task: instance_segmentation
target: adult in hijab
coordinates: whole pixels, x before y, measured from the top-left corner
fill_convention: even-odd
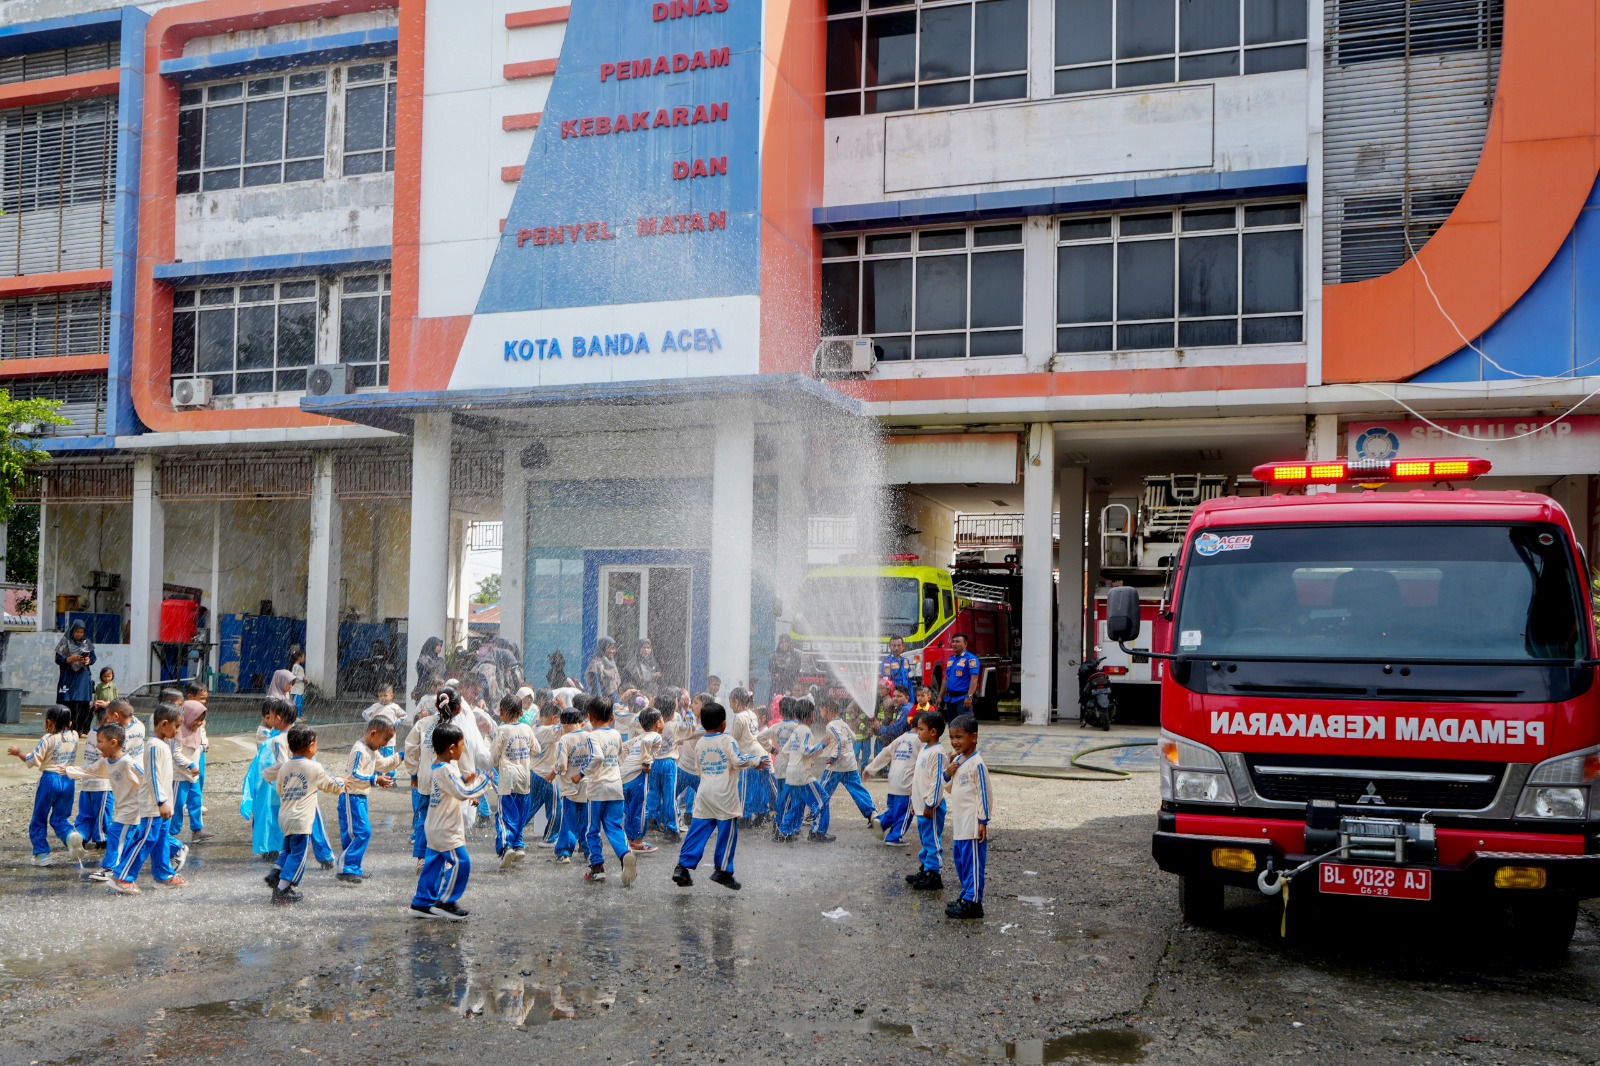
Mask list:
[[[657,693],[663,674],[654,656],[652,643],[647,639],[641,641],[634,656],[629,662],[623,672],[623,681],[627,686],[635,688],[652,697]]]
[[[430,637],[424,642],[416,663],[417,671],[417,684],[412,693],[413,701],[418,700],[422,692],[426,691],[430,681],[442,682],[446,677],[442,638]]]
[[[615,660],[617,642],[609,636],[602,636],[599,641],[596,652],[585,671],[584,678],[584,688],[591,695],[615,699],[621,686],[621,672]]]
[[[91,705],[94,682],[91,667],[97,660],[96,650],[82,622],[74,622],[58,643],[55,650],[55,660],[59,670],[57,700],[73,712],[73,729],[81,736],[86,735],[92,723]]]

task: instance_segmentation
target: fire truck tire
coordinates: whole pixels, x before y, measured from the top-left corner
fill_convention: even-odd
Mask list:
[[[1220,921],[1224,908],[1224,886],[1220,880],[1210,876],[1191,874],[1180,876],[1178,892],[1181,916],[1186,923],[1197,926],[1212,926]]]
[[[1506,927],[1507,945],[1514,953],[1536,961],[1556,961],[1565,955],[1575,932],[1580,902],[1576,898],[1558,897],[1509,904],[1506,909]]]

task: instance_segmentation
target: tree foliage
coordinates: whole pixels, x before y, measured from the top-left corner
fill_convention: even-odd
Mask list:
[[[501,601],[501,576],[498,572],[482,578],[478,585],[478,591],[472,598],[473,602],[480,604],[491,604]]]
[[[35,464],[48,460],[49,454],[38,446],[37,433],[42,426],[70,424],[70,420],[59,414],[60,401],[44,399],[14,399],[6,390],[0,390],[0,521],[9,521],[15,506],[16,495],[29,471]]]

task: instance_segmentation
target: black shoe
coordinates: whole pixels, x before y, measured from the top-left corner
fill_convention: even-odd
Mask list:
[[[714,882],[736,891],[742,887],[741,883],[736,880],[731,872],[718,870],[711,876],[710,880]]]
[[[258,857],[263,861],[276,865],[281,853],[277,850],[263,853]]]
[[[950,902],[945,909],[946,916],[953,919],[982,919],[984,914],[981,902],[971,901],[962,898]]]
[[[412,904],[409,909],[412,917],[420,919],[431,919],[439,917],[439,915],[435,915],[431,907]]]
[[[588,882],[602,882],[606,880],[604,864],[593,864],[584,876],[584,880]]]
[[[835,841],[836,837],[833,835],[815,831],[808,833],[808,838],[811,842],[818,843],[826,843]]]
[[[865,815],[866,822],[870,829],[875,823],[876,816],[876,812],[870,812]]]
[[[468,917],[469,911],[455,903],[436,903],[432,909],[438,911],[442,911],[458,919],[464,919]]]
[[[280,905],[286,905],[300,902],[303,898],[302,894],[298,893],[293,887],[283,890],[273,889],[272,903]]]
[[[944,887],[941,874],[933,871],[924,871],[917,880],[911,882],[911,887],[916,890],[923,891],[942,891]]]
[[[912,874],[905,875],[905,881],[909,884],[914,884],[925,875],[926,870],[919,867],[918,871]]]
[[[663,840],[668,843],[677,844],[681,843],[682,838],[680,832],[676,831],[667,831],[663,833]]]
[[[691,887],[693,883],[690,871],[682,865],[677,865],[672,874],[672,881],[680,887]]]
[[[279,880],[281,879],[281,868],[274,866],[263,878],[264,882],[275,889]]]
[[[339,881],[351,884],[361,884],[363,879],[360,875],[342,872],[335,876]]]
[[[319,860],[319,865],[322,870],[330,870],[334,869],[335,863],[331,860]]]

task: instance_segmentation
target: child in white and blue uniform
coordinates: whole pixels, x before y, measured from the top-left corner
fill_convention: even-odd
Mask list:
[[[534,755],[542,750],[532,727],[521,723],[522,709],[521,700],[509,693],[500,700],[499,709],[501,723],[491,743],[490,751],[497,791],[498,808],[495,818],[495,846],[502,870],[525,857],[523,831],[531,816],[531,766]]]
[[[853,732],[841,716],[846,700],[826,700],[822,706],[826,725],[822,757],[825,769],[821,784],[822,808],[815,827],[817,833],[826,836],[830,825],[831,803],[835,790],[842,786],[855,804],[870,826],[874,819],[874,803],[870,794],[862,783]]]
[[[614,711],[612,701],[604,696],[590,698],[586,706],[590,727],[588,735],[589,757],[576,771],[586,789],[587,845],[590,867],[584,879],[595,883],[605,879],[602,840],[610,844],[622,867],[622,885],[627,888],[635,881],[637,856],[630,849],[625,828],[625,805],[621,772],[622,737],[613,726]]]
[[[318,792],[341,793],[346,782],[333,776],[316,760],[317,738],[315,731],[300,725],[289,731],[285,739],[288,757],[265,770],[266,777],[275,782],[280,797],[279,822],[285,839],[281,867],[273,887],[272,903],[291,904],[299,902],[302,897],[296,890],[306,868],[306,852],[313,843],[313,832],[321,824]]]
[[[108,780],[97,772],[102,759],[98,744],[99,730],[106,717],[106,706],[100,705],[96,712],[96,721],[82,742],[83,757],[82,764],[83,774],[70,774],[78,783],[78,814],[73,826],[87,846],[104,848],[111,819],[106,803],[111,794]]]
[[[946,771],[953,833],[953,863],[961,883],[961,895],[946,906],[947,917],[961,919],[981,919],[986,871],[988,828],[991,813],[988,774],[981,755],[978,751],[978,725],[974,716],[964,715],[951,722],[949,737],[954,754]]]
[[[733,737],[723,731],[727,716],[725,709],[713,700],[703,703],[700,720],[706,732],[699,745],[700,784],[691,814],[691,821],[671,879],[682,888],[692,886],[691,871],[697,867],[714,830],[716,837],[712,881],[734,890],[742,887],[733,875],[739,824],[744,809],[738,780],[741,771],[763,765],[767,760],[764,751],[742,750]]]
[[[458,921],[466,919],[468,911],[458,905],[469,880],[471,865],[465,845],[465,805],[476,800],[489,787],[487,776],[472,772],[460,774],[455,763],[464,750],[464,734],[453,721],[437,724],[431,737],[436,759],[429,768],[430,800],[424,829],[426,849],[410,911],[413,917]]]
[[[353,745],[343,789],[339,796],[337,812],[341,843],[340,869],[336,879],[348,883],[359,884],[365,876],[363,861],[372,836],[368,811],[369,792],[372,787],[389,788],[393,785],[392,772],[399,767],[402,758],[392,750],[395,723],[383,714],[370,719],[366,734]]]
[[[120,724],[105,721],[94,731],[97,758],[81,767],[68,767],[68,776],[85,783],[99,782],[107,786],[107,792],[113,799],[113,811],[105,831],[106,846],[99,868],[85,876],[88,881],[109,882],[118,863],[125,834],[139,822],[139,791],[144,776],[138,761],[124,751],[125,731]]]
[[[892,744],[881,749],[868,765],[867,773],[885,772],[887,779],[886,802],[884,811],[877,818],[878,825],[885,831],[884,843],[889,846],[904,846],[905,834],[914,824],[911,797],[917,759],[924,745],[913,728],[897,737]]]
[[[48,866],[53,862],[47,832],[53,829],[72,858],[81,853],[83,838],[73,827],[71,820],[74,784],[66,769],[74,763],[79,745],[79,735],[72,729],[73,711],[58,703],[46,712],[45,734],[26,756],[18,746],[10,746],[7,752],[40,772],[29,830],[34,866]]]
[[[911,801],[917,817],[917,826],[921,847],[919,853],[920,871],[905,878],[915,890],[942,890],[941,862],[942,840],[946,811],[944,800],[945,774],[945,755],[940,743],[945,729],[945,719],[939,712],[927,712],[917,717],[915,728],[924,746],[917,759]]]

